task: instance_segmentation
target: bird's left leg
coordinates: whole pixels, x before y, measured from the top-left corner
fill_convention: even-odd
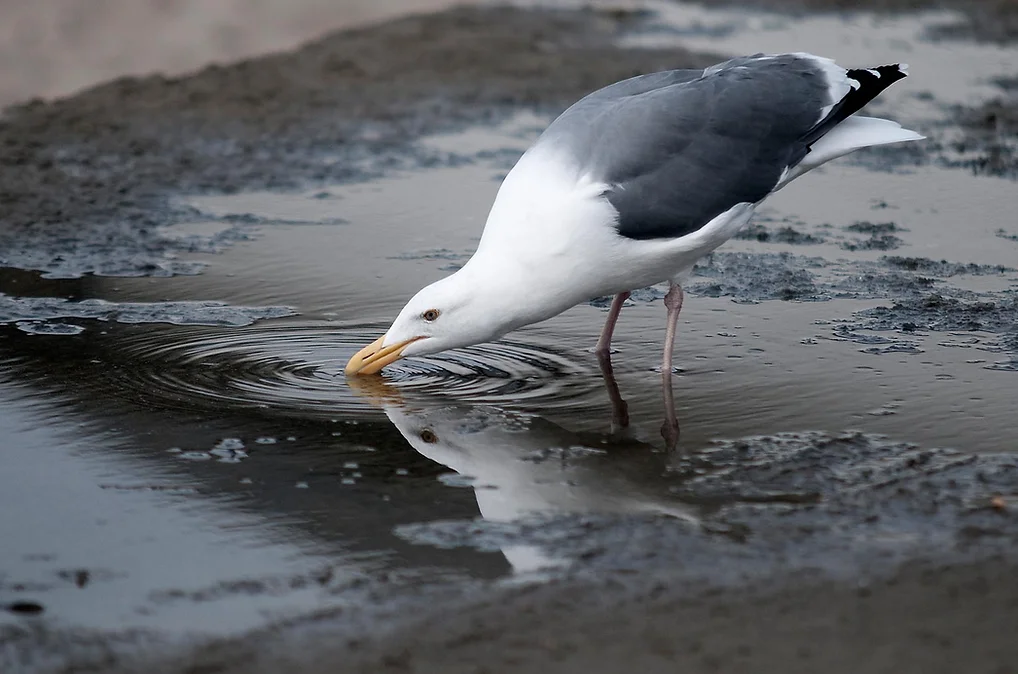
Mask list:
[[[665,406],[665,417],[661,431],[668,450],[673,450],[677,444],[679,433],[679,426],[675,413],[672,386],[672,357],[678,318],[682,307],[684,296],[681,286],[671,282],[669,290],[664,299],[664,303],[667,310],[667,323],[662,364],[662,377],[663,395]]]
[[[614,329],[626,299],[631,295],[629,291],[618,294],[614,297],[604,326],[595,350],[612,406],[613,413],[612,420],[612,431],[627,427],[629,423],[628,408],[627,404],[621,396],[618,385],[615,379],[611,362],[611,342]]]
[[[600,359],[610,356],[610,350],[613,333],[616,323],[623,307],[624,302],[629,298],[631,293],[627,291],[615,295],[612,302],[604,327],[595,348],[595,352]]]
[[[611,429],[613,433],[621,429],[628,427],[629,423],[628,405],[622,397],[617,381],[614,375],[610,354],[598,352],[598,360],[607,391],[612,405],[612,420]]]

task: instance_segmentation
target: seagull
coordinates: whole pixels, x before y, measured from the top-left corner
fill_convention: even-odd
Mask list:
[[[862,148],[924,139],[892,121],[854,114],[892,84],[908,75],[905,63],[846,70],[832,60],[803,52],[743,56],[705,68],[663,71],[623,80],[585,96],[553,121],[507,175],[499,189],[475,253],[460,270],[420,290],[404,307],[384,335],[349,358],[346,376],[374,374],[402,357],[425,355],[497,339],[512,330],[547,319],[597,297],[614,296],[594,352],[602,359],[609,357],[613,332],[623,305],[634,289],[668,282],[664,303],[667,313],[661,373],[670,378],[677,320],[683,303],[682,285],[697,261],[737,234],[765,198],[818,165]]]

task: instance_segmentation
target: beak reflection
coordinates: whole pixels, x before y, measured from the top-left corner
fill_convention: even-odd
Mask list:
[[[383,346],[384,335],[359,351],[350,358],[344,370],[347,377],[358,375],[370,375],[379,373],[383,368],[401,358],[403,352],[409,344],[424,338],[417,337],[387,346]]]

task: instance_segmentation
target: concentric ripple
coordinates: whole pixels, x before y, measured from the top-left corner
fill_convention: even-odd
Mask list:
[[[200,328],[161,330],[118,340],[119,356],[130,362],[120,373],[131,380],[125,383],[149,397],[154,395],[177,406],[221,409],[225,407],[273,409],[290,414],[319,417],[363,414],[404,395],[440,395],[467,402],[490,404],[540,404],[542,409],[572,407],[582,404],[579,399],[598,393],[601,381],[589,369],[552,350],[517,342],[486,344],[429,357],[405,359],[387,368],[384,378],[362,377],[350,384],[343,374],[343,367],[351,355],[378,336],[380,328],[345,328],[325,323],[292,323],[234,329]]]

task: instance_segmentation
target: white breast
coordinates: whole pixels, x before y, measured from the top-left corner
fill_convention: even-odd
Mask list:
[[[478,249],[471,263],[496,271],[515,286],[539,287],[558,300],[559,310],[590,299],[663,282],[684,275],[698,259],[729,239],[748,221],[754,205],[741,203],[711,221],[697,232],[677,239],[634,240],[622,236],[617,232],[618,213],[603,195],[607,187],[582,174],[566,153],[556,152],[554,148],[540,145],[527,152],[505,178],[489,214]]]

